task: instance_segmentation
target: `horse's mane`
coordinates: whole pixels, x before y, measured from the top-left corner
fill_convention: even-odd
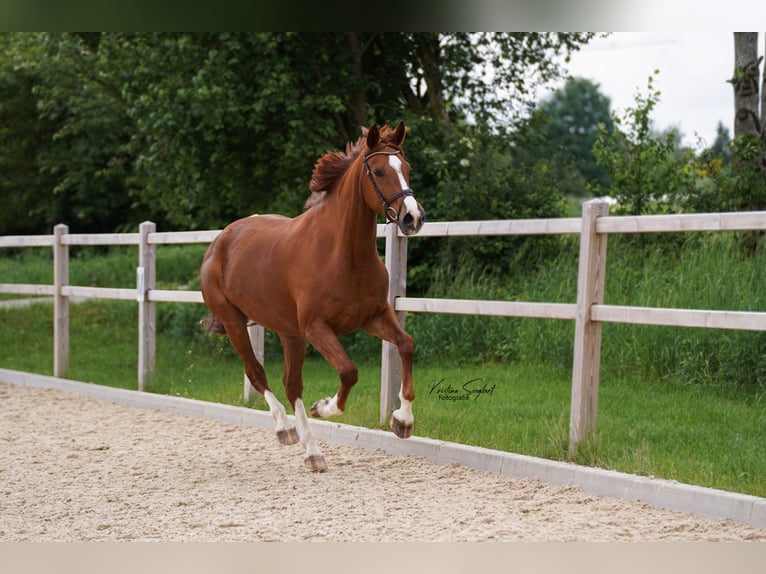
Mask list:
[[[363,129],[363,135],[359,137],[357,141],[347,143],[345,152],[327,152],[316,161],[309,186],[311,194],[305,203],[304,208],[306,210],[323,203],[335,187],[335,185],[360,154],[366,145],[366,130]],[[381,128],[379,141],[383,144],[388,143],[394,130],[387,125]]]

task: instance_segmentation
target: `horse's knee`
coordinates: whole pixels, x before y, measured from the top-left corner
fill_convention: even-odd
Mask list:
[[[415,343],[413,338],[408,334],[403,332],[397,344],[397,348],[401,356],[411,357],[414,355],[415,347]]]

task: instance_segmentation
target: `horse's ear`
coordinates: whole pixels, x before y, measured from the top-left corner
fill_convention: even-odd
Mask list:
[[[397,146],[400,146],[404,142],[406,135],[406,129],[404,121],[400,121],[394,131],[392,138],[392,143]]]
[[[374,147],[379,143],[380,139],[380,135],[379,130],[376,123],[373,123],[367,131],[366,138],[367,136],[367,145],[368,149],[372,149]]]

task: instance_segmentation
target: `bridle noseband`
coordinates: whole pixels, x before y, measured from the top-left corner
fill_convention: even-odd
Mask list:
[[[402,153],[398,150],[392,152],[382,151],[374,152],[362,158],[366,173],[375,192],[383,206],[385,215],[388,222],[398,224],[400,212],[404,202],[404,198],[410,196],[414,197],[414,193],[410,188],[403,189],[386,199],[381,192],[369,167],[368,162],[369,158],[379,155],[384,155],[388,156],[397,155]],[[395,209],[391,204],[399,198],[403,198],[399,205],[399,209]]]

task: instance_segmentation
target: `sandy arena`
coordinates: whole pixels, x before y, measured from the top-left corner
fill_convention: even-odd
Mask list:
[[[326,474],[313,474],[302,467],[302,446],[280,446],[272,433],[250,428],[226,425],[204,419],[120,406],[54,390],[0,385],[0,541],[593,541],[766,541],[766,529],[653,508],[644,504],[590,495],[576,487],[549,486],[536,480],[515,480],[452,465],[443,467],[420,459],[320,443],[330,468]]]

